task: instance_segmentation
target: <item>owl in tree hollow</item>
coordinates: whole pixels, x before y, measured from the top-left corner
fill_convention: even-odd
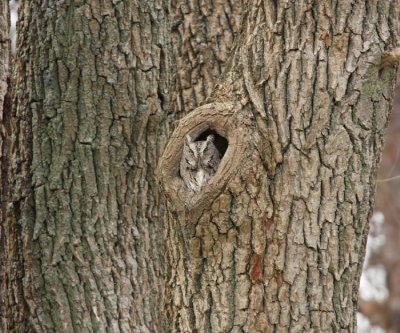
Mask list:
[[[221,159],[220,153],[214,143],[215,137],[213,134],[207,136],[206,140],[202,141],[193,141],[189,135],[186,135],[183,150],[183,152],[180,164],[180,174],[186,186],[194,192],[199,192],[202,186],[208,183],[214,174],[215,174]]]

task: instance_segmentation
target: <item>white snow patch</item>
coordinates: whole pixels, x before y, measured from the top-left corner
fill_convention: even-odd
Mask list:
[[[361,277],[360,286],[360,295],[363,300],[368,301],[374,301],[381,302],[388,298],[388,290],[386,286],[386,273],[385,269],[383,265],[375,265],[377,266],[372,266],[365,269]]]
[[[18,2],[15,0],[11,0],[9,4],[10,4],[10,36],[11,42],[12,52],[15,53],[16,45],[16,25],[18,18]]]
[[[385,330],[378,326],[371,326],[371,325],[367,317],[366,317],[360,313],[357,313],[357,319],[358,333],[385,333]]]
[[[369,266],[370,258],[373,253],[378,253],[386,241],[386,237],[383,231],[383,226],[385,218],[383,213],[378,211],[373,214],[370,224],[370,233],[368,237],[364,267],[360,283],[360,297],[366,301],[374,301],[381,302],[387,299],[389,293],[387,288],[386,281],[387,275],[384,265],[379,265]],[[378,326],[372,326],[368,318],[359,313],[357,315],[358,333],[385,333],[384,329]]]

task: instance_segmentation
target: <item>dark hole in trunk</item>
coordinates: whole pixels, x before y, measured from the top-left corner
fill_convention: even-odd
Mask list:
[[[222,136],[217,133],[217,131],[211,129],[207,129],[207,130],[200,134],[195,140],[196,141],[203,141],[207,139],[207,136],[212,135],[210,134],[214,135],[215,139],[214,138],[214,143],[221,155],[221,160],[224,155],[228,147],[228,140]]]

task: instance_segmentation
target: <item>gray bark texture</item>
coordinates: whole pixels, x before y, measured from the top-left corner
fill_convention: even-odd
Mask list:
[[[7,235],[2,248],[2,262],[8,279],[3,287],[7,311],[4,332],[160,332],[160,303],[163,254],[162,239],[162,202],[155,179],[155,167],[167,137],[166,111],[168,107],[167,89],[170,85],[170,54],[165,7],[162,1],[100,1],[20,1],[18,49],[16,57],[11,136],[9,199],[8,206],[3,208],[2,228]]]
[[[202,102],[210,92],[221,73],[240,20],[240,2],[175,1],[170,4],[164,1],[126,1],[54,2],[26,1],[20,3],[18,53],[16,58],[12,117],[6,135],[10,140],[7,158],[11,163],[3,165],[10,183],[1,189],[7,194],[7,204],[2,207],[2,232],[7,235],[2,245],[0,257],[6,268],[1,286],[5,302],[2,332],[164,332],[161,319],[163,307],[163,219],[165,211],[155,178],[155,167],[165,144],[171,122]]]
[[[4,214],[7,203],[5,190],[7,187],[8,180],[7,169],[7,165],[6,161],[8,152],[9,140],[7,136],[10,123],[10,101],[10,66],[11,44],[9,37],[10,18],[9,5],[8,1],[4,1],[0,3],[0,251],[3,251],[5,242],[5,236],[4,231],[2,228],[2,221],[6,220]],[[6,310],[5,305],[5,300],[2,294],[3,289],[0,289],[0,332],[4,326],[5,328],[5,314]],[[0,286],[5,285],[6,277],[5,270],[2,268],[5,267],[5,263],[1,254],[0,255]]]
[[[180,121],[167,146],[160,163],[159,174],[167,199],[168,222],[166,240],[166,262],[165,332],[356,332],[356,318],[359,280],[364,256],[369,221],[374,201],[375,179],[383,145],[383,138],[391,108],[397,66],[380,68],[382,52],[399,44],[399,1],[244,1],[243,18],[231,57],[220,82],[205,103]],[[212,181],[198,193],[190,193],[179,176],[179,166],[185,134],[199,137],[210,129],[229,140],[228,148]]]
[[[171,5],[171,21],[172,41],[176,70],[176,86],[174,90],[173,108],[175,119],[191,111],[196,107],[202,104],[211,93],[221,76],[233,45],[234,39],[240,28],[242,9],[242,0],[233,1],[223,0],[193,0],[189,1],[183,0],[172,0]]]
[[[2,196],[1,246],[0,263],[6,270],[0,274],[5,309],[0,329],[6,332],[214,332],[354,332],[358,284],[373,198],[375,176],[392,99],[395,65],[379,71],[382,52],[398,44],[398,1],[268,1],[141,0],[41,1],[21,1],[12,111],[4,136],[10,139],[7,150],[8,163],[2,163]],[[198,135],[210,129],[229,140],[228,147],[213,181],[197,194],[187,192],[178,173],[184,134]],[[161,159],[171,123],[191,111],[179,122]],[[158,162],[160,182],[168,200],[166,208],[154,172]]]

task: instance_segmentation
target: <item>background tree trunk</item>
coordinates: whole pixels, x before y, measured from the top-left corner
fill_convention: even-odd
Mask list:
[[[5,189],[7,188],[8,177],[7,172],[7,159],[9,139],[7,136],[10,123],[10,84],[10,66],[11,44],[9,37],[10,16],[8,0],[0,3],[0,206],[0,251],[2,253],[4,249],[5,239],[4,231],[2,228],[2,223],[5,219],[5,208],[7,204]],[[6,309],[5,304],[5,299],[2,295],[3,289],[0,288],[0,331],[5,331],[5,325],[6,321],[5,316]],[[4,268],[5,264],[3,257],[0,253],[0,266],[2,268],[0,271],[0,286],[5,286],[6,276]]]
[[[392,102],[395,68],[379,69],[382,51],[398,44],[398,2],[367,1],[361,2],[266,1],[244,3],[245,17],[232,59],[221,82],[207,103],[182,119],[168,145],[161,162],[160,172],[166,194],[169,200],[168,211],[166,309],[169,319],[167,332],[317,332],[355,331],[359,281],[373,200],[376,172]],[[211,129],[229,140],[228,149],[212,182],[197,194],[190,193],[183,184],[178,171],[184,136],[189,133],[196,137]]]
[[[11,203],[2,209],[7,218],[1,223],[7,235],[3,263],[7,270],[7,326],[4,332],[160,332],[160,296],[163,290],[162,279],[163,246],[162,239],[162,202],[155,181],[154,168],[165,143],[168,129],[164,110],[169,109],[169,95],[171,57],[166,5],[161,1],[121,1],[114,5],[111,1],[69,2],[24,1],[20,7],[18,48],[12,124],[11,180],[8,189]]]

